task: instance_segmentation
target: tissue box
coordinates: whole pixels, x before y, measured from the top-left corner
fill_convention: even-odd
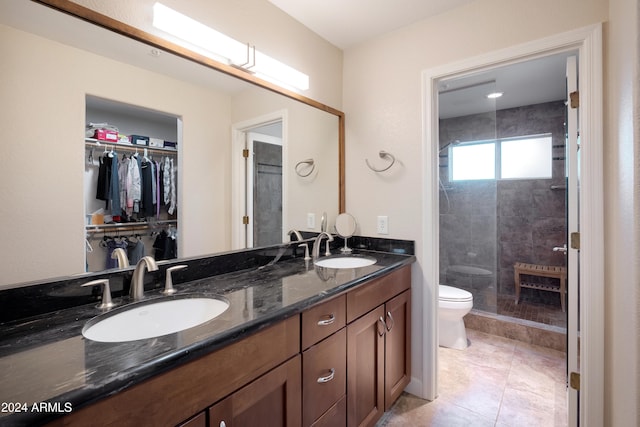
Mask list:
[[[163,148],[164,146],[164,140],[157,138],[150,137],[148,143],[149,147],[156,147]]]
[[[117,142],[118,138],[118,133],[115,131],[107,129],[96,129],[94,134],[94,138],[95,138],[102,141]]]
[[[149,137],[145,136],[137,135],[130,135],[130,138],[129,136],[130,141],[133,145],[137,145],[148,146],[149,144]]]

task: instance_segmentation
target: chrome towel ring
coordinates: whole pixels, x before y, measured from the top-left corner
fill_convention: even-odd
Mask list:
[[[372,171],[377,172],[383,172],[389,169],[394,165],[396,160],[394,156],[390,153],[383,150],[382,149],[379,153],[379,157],[383,159],[384,158],[390,158],[391,162],[386,167],[382,168],[379,169],[374,167],[369,163],[368,159],[364,159],[367,165]]]
[[[315,169],[315,165],[314,160],[310,158],[310,159],[303,160],[299,162],[295,165],[295,171],[298,176],[303,177],[308,177]],[[305,170],[305,164],[307,170],[308,168],[308,172],[306,173],[300,172]]]

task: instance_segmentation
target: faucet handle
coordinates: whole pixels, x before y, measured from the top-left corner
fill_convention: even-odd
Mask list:
[[[311,258],[309,254],[309,248],[307,243],[305,242],[306,243],[299,244],[298,247],[304,247],[305,251],[304,261],[305,260],[311,260]]]
[[[91,281],[81,285],[83,287],[99,285],[103,285],[102,302],[96,308],[103,309],[109,309],[115,306],[115,305],[112,301],[109,280],[108,278],[106,279],[99,279]]]
[[[177,291],[173,288],[172,273],[173,271],[180,270],[184,269],[188,267],[187,265],[178,265],[171,267],[167,268],[166,272],[165,287],[163,291],[162,290],[162,294],[167,295],[171,295],[175,293]]]

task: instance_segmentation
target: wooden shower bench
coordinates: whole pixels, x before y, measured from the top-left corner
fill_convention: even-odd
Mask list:
[[[515,304],[518,304],[520,297],[520,292],[521,288],[528,288],[540,290],[560,293],[562,311],[565,311],[566,282],[567,272],[565,267],[557,266],[550,266],[531,264],[516,262],[514,266],[515,292]],[[534,283],[530,281],[524,281],[521,277],[521,275],[555,278],[559,280],[559,285],[539,283]]]

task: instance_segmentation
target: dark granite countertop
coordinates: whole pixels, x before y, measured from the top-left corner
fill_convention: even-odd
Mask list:
[[[378,259],[376,264],[355,269],[329,269],[314,267],[313,263],[299,258],[281,260],[275,264],[252,268],[176,284],[177,295],[198,294],[225,297],[231,305],[221,316],[194,328],[160,337],[121,343],[102,343],[84,339],[82,329],[86,321],[102,313],[94,304],[69,308],[3,324],[0,342],[0,412],[0,425],[39,425],[74,410],[121,391],[152,376],[173,368],[229,344],[265,327],[299,313],[325,299],[339,294],[366,281],[414,262],[415,256],[359,250],[354,253],[370,255]],[[146,299],[165,298],[156,289],[145,293]],[[123,304],[123,298],[115,298],[115,302]]]

